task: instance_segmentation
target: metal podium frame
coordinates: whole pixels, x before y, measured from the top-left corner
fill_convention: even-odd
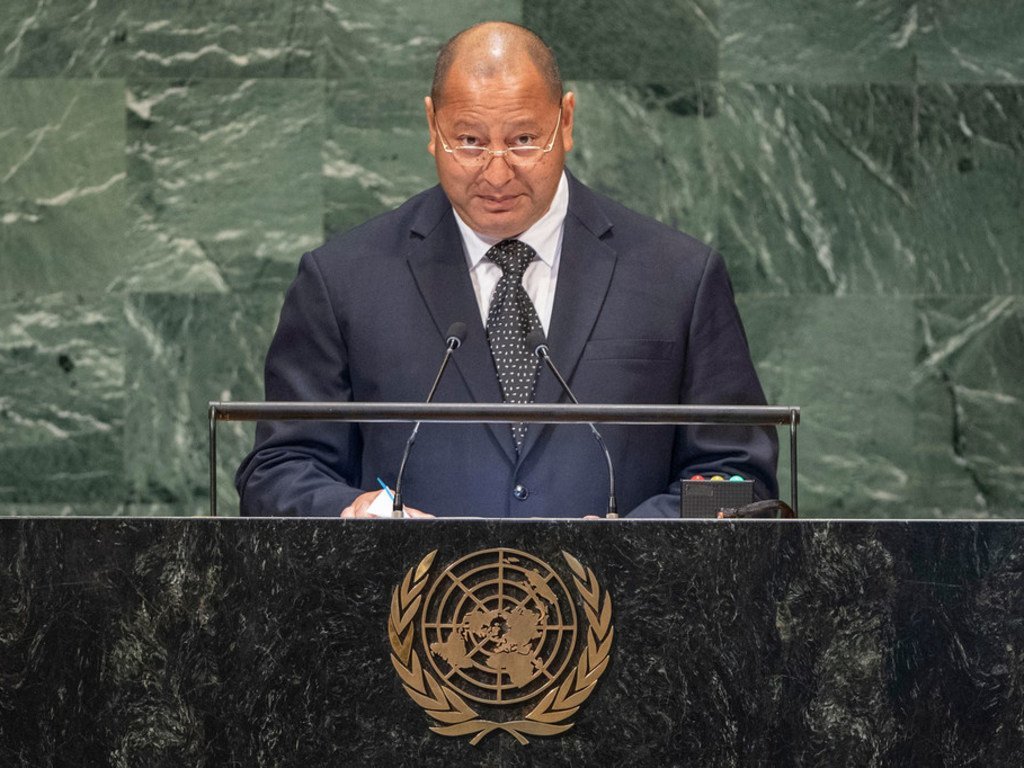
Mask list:
[[[798,514],[797,467],[797,428],[800,421],[800,408],[791,406],[751,406],[559,404],[390,403],[346,402],[227,402],[209,401],[209,426],[210,516],[217,517],[217,425],[218,421],[301,420],[374,422],[518,423],[589,423],[698,425],[789,426],[790,444],[790,507]]]

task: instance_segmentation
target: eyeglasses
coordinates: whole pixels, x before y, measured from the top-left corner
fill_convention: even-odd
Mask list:
[[[452,155],[459,164],[465,167],[481,167],[487,165],[491,157],[503,157],[510,165],[523,168],[533,167],[543,156],[552,151],[561,121],[563,107],[560,102],[558,118],[550,139],[546,146],[524,145],[508,146],[504,149],[494,150],[484,146],[472,145],[449,146],[437,123],[435,113],[434,119],[435,129],[440,137],[443,150],[447,154]]]

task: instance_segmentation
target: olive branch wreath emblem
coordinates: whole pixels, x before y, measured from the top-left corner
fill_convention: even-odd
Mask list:
[[[554,736],[569,730],[575,724],[568,721],[592,693],[608,665],[614,637],[612,622],[612,599],[601,588],[592,570],[564,550],[562,554],[573,574],[573,581],[582,598],[589,625],[585,646],[580,655],[576,668],[555,688],[547,692],[538,704],[521,719],[502,722],[485,719],[455,690],[438,682],[435,676],[421,664],[419,655],[413,647],[416,614],[421,605],[431,566],[437,553],[436,548],[407,572],[401,584],[393,591],[388,623],[388,632],[392,650],[391,659],[406,692],[429,716],[441,724],[429,728],[435,733],[448,737],[472,736],[469,743],[474,746],[494,731],[505,731],[522,744],[528,744],[527,736]]]

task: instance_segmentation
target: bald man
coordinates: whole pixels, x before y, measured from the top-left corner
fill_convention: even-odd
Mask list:
[[[439,185],[303,256],[297,278],[289,290],[265,366],[267,400],[421,402],[429,390],[453,322],[465,323],[467,333],[435,395],[438,402],[559,402],[565,399],[555,378],[524,351],[527,331],[542,329],[554,358],[582,403],[765,404],[723,262],[710,247],[596,194],[565,171],[565,156],[572,148],[576,98],[564,90],[553,52],[532,31],[509,23],[487,23],[472,27],[451,39],[438,55],[431,95],[424,100],[430,151],[436,162]],[[603,514],[608,500],[603,458],[586,425],[452,425],[428,423],[421,429],[403,481],[409,515],[505,517],[583,517]],[[256,444],[235,475],[243,515],[367,517],[380,492],[376,477],[393,484],[408,433],[408,425],[262,422],[257,427]],[[678,517],[680,479],[696,473],[739,474],[753,480],[758,498],[775,498],[777,442],[772,429],[606,425],[602,431],[616,467],[619,507],[633,516]]]

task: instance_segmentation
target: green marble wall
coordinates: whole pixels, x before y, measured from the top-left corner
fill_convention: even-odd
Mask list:
[[[579,98],[577,144],[570,165],[583,180],[656,217],[714,243],[728,260],[761,376],[773,403],[802,405],[801,498],[804,515],[1007,517],[1021,512],[1024,491],[1024,5],[1014,0],[864,0],[855,4],[815,0],[638,0],[627,7],[611,0],[475,0],[270,3],[221,0],[192,4],[8,0],[0,6],[0,514],[201,514],[205,509],[206,401],[260,397],[262,358],[300,252],[433,183],[421,106],[437,45],[456,30],[486,17],[525,22],[551,41]],[[227,478],[251,439],[249,425],[225,425],[222,432],[222,477]],[[225,482],[221,501],[235,502]]]

